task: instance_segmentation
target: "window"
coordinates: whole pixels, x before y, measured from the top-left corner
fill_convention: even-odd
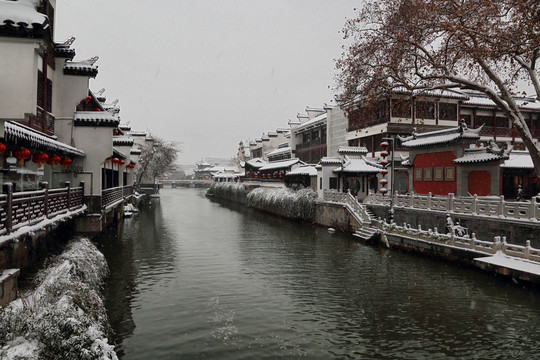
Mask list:
[[[414,180],[417,181],[422,181],[423,169],[421,168],[415,168],[414,171]]]
[[[433,174],[434,180],[435,181],[443,181],[444,179],[443,169],[442,167],[440,168],[434,168]]]
[[[472,120],[472,116],[470,115],[462,115],[461,117],[465,122],[468,127],[472,128],[473,126]]]
[[[416,117],[420,119],[435,119],[435,103],[433,102],[416,102]]]
[[[329,180],[329,185],[330,189],[336,189],[339,187],[337,186],[338,182],[336,177],[330,177]]]
[[[493,121],[493,116],[477,116],[477,122],[476,122],[478,126],[485,124],[485,126],[492,127],[493,127],[494,122]]]
[[[439,119],[444,120],[457,120],[457,104],[445,103],[439,103]]]
[[[445,170],[445,180],[448,181],[455,181],[455,168],[453,167],[446,167]]]
[[[425,168],[424,171],[424,181],[432,181],[432,168]]]
[[[410,100],[400,99],[392,99],[392,117],[409,118],[411,117],[411,102]]]
[[[504,117],[496,117],[495,121],[496,125],[496,127],[501,128],[509,128],[509,122],[508,118]]]

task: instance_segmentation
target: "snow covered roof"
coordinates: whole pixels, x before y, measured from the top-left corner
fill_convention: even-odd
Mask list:
[[[291,147],[289,146],[285,147],[279,147],[265,154],[268,156],[275,156],[283,154],[291,153]]]
[[[484,147],[472,149],[466,149],[464,155],[460,158],[455,159],[453,162],[457,164],[476,163],[494,161],[498,161],[504,159],[508,159],[512,148],[506,150],[502,149],[491,139],[487,147]]]
[[[69,75],[77,75],[93,77],[97,76],[98,72],[98,66],[95,65],[95,63],[100,57],[95,56],[89,59],[79,61],[75,61],[67,60],[64,64],[64,74]]]
[[[302,165],[292,170],[284,176],[299,175],[317,176],[317,172],[316,165],[309,164],[307,165]]]
[[[462,103],[465,105],[476,106],[497,107],[497,105],[489,98],[480,94],[476,95],[477,96],[472,96],[467,100]],[[519,107],[523,109],[540,110],[540,101],[536,101],[535,99],[528,98],[522,97],[524,98],[515,97],[514,100]]]
[[[380,170],[380,168],[374,166],[370,163],[364,158],[358,159],[355,158],[351,159],[347,158],[340,168],[332,170],[336,173],[340,172],[351,173],[378,173]]]
[[[527,151],[513,151],[509,154],[509,158],[500,166],[503,168],[508,168],[529,169],[534,169],[534,167],[531,156]]]
[[[131,149],[130,150],[130,154],[133,155],[140,155],[142,151],[138,148],[133,148]]]
[[[145,138],[147,135],[147,133],[143,131],[129,131],[129,135],[131,136],[142,137],[144,136]]]
[[[252,167],[256,168],[260,168],[268,163],[266,162],[260,158],[255,158],[246,162],[246,164],[250,165]]]
[[[72,43],[75,41],[75,37],[71,37],[62,43],[55,43],[54,46],[54,57],[73,59],[75,56],[75,49],[71,48]]]
[[[118,146],[133,146],[134,142],[134,141],[132,138],[124,136],[113,136],[113,145]]]
[[[269,163],[259,168],[259,170],[263,171],[279,169],[283,169],[290,168],[291,166],[296,164],[300,162],[300,160],[296,158],[284,161],[282,161]]]
[[[445,89],[447,90],[441,89],[433,89],[435,90],[423,89],[409,90],[405,88],[397,88],[393,90],[393,93],[398,94],[402,94],[414,96],[420,96],[446,98],[454,99],[465,100],[469,99],[469,96],[457,90]]]
[[[27,146],[52,152],[60,152],[79,157],[84,157],[85,155],[84,151],[58,141],[54,138],[39,132],[16,122],[7,121],[5,123],[4,136],[6,140],[17,144],[21,143]]]
[[[412,135],[408,137],[402,137],[398,135],[398,139],[400,140],[402,146],[409,148],[414,148],[433,145],[449,143],[462,139],[466,139],[477,140],[481,138],[479,134],[482,126],[476,129],[468,129],[466,125],[463,122],[460,126],[453,128],[442,130],[417,134],[415,128]]]
[[[0,33],[13,32],[18,35],[23,35],[35,37],[41,36],[44,30],[49,28],[49,20],[46,15],[37,12],[37,7],[41,5],[41,0],[20,0],[16,1],[4,0],[0,0]]]
[[[322,114],[321,114],[310,120],[303,123],[299,126],[296,129],[296,131],[302,130],[306,130],[315,126],[320,125],[326,122],[327,116],[326,112]]]
[[[355,147],[343,146],[339,146],[338,149],[338,153],[341,154],[366,154],[368,153],[368,149],[365,147]]]
[[[337,157],[324,157],[320,159],[320,164],[324,165],[329,164],[341,164],[341,159]]]
[[[122,152],[116,148],[114,146],[113,148],[113,156],[121,159],[126,159],[126,155]]]
[[[74,113],[74,121],[76,126],[93,126],[114,127],[118,126],[120,120],[115,116],[109,112],[105,111],[79,111]]]

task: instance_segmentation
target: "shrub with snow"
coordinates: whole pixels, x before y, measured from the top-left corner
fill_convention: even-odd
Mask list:
[[[34,290],[24,295],[4,309],[0,309],[0,359],[117,359],[113,346],[108,343],[106,335],[109,330],[108,320],[100,291],[108,269],[105,258],[88,239],[80,239],[71,243],[65,252],[52,260],[47,267],[36,276]]]

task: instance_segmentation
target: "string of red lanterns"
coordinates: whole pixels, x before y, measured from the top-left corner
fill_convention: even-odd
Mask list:
[[[389,146],[389,142],[383,141],[380,146],[384,149],[381,151],[380,156],[383,158],[379,160],[379,164],[383,165],[383,169],[379,172],[382,176],[381,180],[379,182],[382,186],[379,190],[379,191],[383,196],[389,191],[386,187],[388,181],[386,178],[387,173],[388,175],[388,170],[385,168],[387,167],[389,162],[386,158],[389,154],[387,150]]]

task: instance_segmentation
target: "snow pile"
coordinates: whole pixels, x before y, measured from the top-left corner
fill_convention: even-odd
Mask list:
[[[247,195],[248,205],[250,206],[293,219],[308,221],[313,221],[315,212],[315,202],[317,198],[317,193],[310,188],[295,191],[290,189],[278,188],[269,189],[265,188],[256,188]]]
[[[80,239],[70,244],[65,252],[52,260],[47,268],[37,275],[35,281],[35,289],[18,300],[13,302],[6,309],[0,309],[0,359],[37,359],[48,358],[81,359],[117,359],[113,346],[108,343],[106,335],[108,331],[108,321],[100,290],[108,270],[105,258],[88,239]]]

